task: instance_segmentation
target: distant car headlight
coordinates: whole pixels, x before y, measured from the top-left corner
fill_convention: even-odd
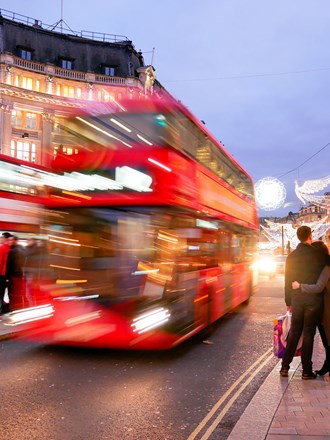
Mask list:
[[[274,260],[273,259],[269,257],[266,257],[259,260],[258,265],[259,271],[266,273],[271,273],[275,272],[276,268],[276,264]]]

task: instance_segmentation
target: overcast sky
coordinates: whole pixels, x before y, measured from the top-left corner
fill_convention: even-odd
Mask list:
[[[235,158],[250,174],[255,182],[269,176],[280,178],[287,191],[286,206],[275,211],[259,211],[259,215],[285,215],[290,211],[297,211],[301,205],[294,193],[294,180],[302,183],[308,179],[322,178],[330,174],[330,146],[325,147],[330,141],[330,5],[329,0],[197,0],[167,0],[162,2],[127,0],[123,2],[104,0],[29,0],[0,0],[1,8],[40,20],[44,24],[54,24],[62,19],[72,29],[124,35],[131,40],[137,50],[142,50],[146,64],[153,62],[157,78],[166,89],[189,108],[225,146]]]

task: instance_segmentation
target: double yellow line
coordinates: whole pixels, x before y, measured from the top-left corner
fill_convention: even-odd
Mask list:
[[[233,384],[227,391],[218,401],[213,407],[207,415],[197,427],[190,435],[187,440],[194,440],[199,433],[205,428],[208,423],[214,416],[227,399],[234,392],[235,388],[241,385],[228,401],[221,411],[200,439],[201,440],[207,440],[219,424],[233,404],[244,390],[271,359],[274,359],[273,348],[271,348],[258,358],[256,362],[249,367]],[[249,376],[244,382],[244,380],[248,374]],[[253,370],[253,373],[249,373]]]

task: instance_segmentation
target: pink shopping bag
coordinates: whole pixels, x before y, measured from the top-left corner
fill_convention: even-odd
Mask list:
[[[275,318],[274,321],[273,344],[274,355],[278,358],[283,358],[284,353],[287,339],[289,332],[291,324],[291,313],[287,312],[285,315],[281,315]],[[301,335],[296,351],[295,356],[301,356],[302,337]]]

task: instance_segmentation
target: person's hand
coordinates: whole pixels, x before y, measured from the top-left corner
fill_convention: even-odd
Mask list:
[[[293,289],[295,290],[300,288],[300,283],[296,281],[292,282],[292,289]]]
[[[291,306],[287,306],[287,311],[290,312],[292,311],[292,307]]]

